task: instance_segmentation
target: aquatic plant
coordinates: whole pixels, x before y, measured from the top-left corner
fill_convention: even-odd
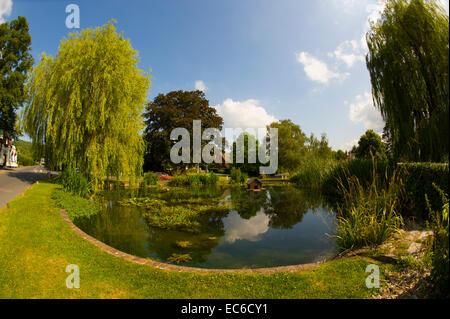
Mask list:
[[[179,263],[188,262],[192,260],[192,256],[191,258],[190,254],[178,254],[174,253],[173,255],[168,258],[168,261],[173,262],[179,264]]]
[[[335,237],[338,250],[342,251],[367,246],[373,246],[380,245],[388,239],[403,226],[403,218],[397,212],[400,203],[405,196],[403,184],[399,174],[393,173],[387,188],[380,186],[379,179],[376,178],[376,170],[373,168],[373,178],[369,188],[364,187],[356,176],[349,177],[346,181],[346,184],[341,183],[341,191],[343,195],[344,201],[337,209],[337,229]]]
[[[189,241],[176,241],[176,243],[175,243],[177,247],[183,248],[187,248],[192,247],[192,243]]]

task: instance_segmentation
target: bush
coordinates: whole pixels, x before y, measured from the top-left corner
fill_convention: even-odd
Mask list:
[[[334,167],[335,163],[333,160],[322,159],[318,158],[311,157],[301,164],[300,170],[290,179],[290,181],[301,187],[314,188],[319,188],[322,184],[329,171]]]
[[[445,193],[448,194],[449,188],[449,164],[423,163],[407,163],[397,165],[402,168],[402,175],[405,185],[408,203],[408,211],[413,212],[417,215],[428,219],[428,215],[427,202],[425,197],[427,195],[432,211],[437,211],[441,209],[443,205],[442,197],[440,193],[433,185],[434,184]]]
[[[448,195],[443,193],[437,186],[436,189],[441,195],[444,203],[442,209],[438,211],[432,211],[430,207],[429,208],[430,215],[432,216],[432,223],[431,223],[434,236],[433,235],[431,262],[432,266],[431,273],[431,278],[435,286],[435,293],[437,297],[449,298],[449,217],[449,206]]]
[[[81,174],[71,169],[66,169],[58,176],[57,180],[64,188],[66,190],[77,196],[84,197],[89,194],[92,190],[91,183]]]
[[[144,186],[155,185],[158,183],[158,176],[155,175],[154,172],[146,172],[148,173],[144,173],[144,179],[143,177],[144,185]]]
[[[33,166],[38,164],[39,162],[39,158],[34,151],[31,142],[23,141],[17,141],[13,144],[15,144],[17,151],[17,160],[19,165],[26,166]]]
[[[173,178],[169,180],[169,185],[174,187],[179,186],[189,186],[212,185],[216,185],[219,179],[217,175],[213,173],[209,173],[211,174],[199,174],[183,175],[179,175],[173,176]]]
[[[241,172],[241,170],[242,169],[233,167],[230,172],[231,182],[234,183],[245,183],[248,178],[248,175],[245,173]]]

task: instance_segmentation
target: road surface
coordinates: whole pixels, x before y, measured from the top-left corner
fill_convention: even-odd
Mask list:
[[[6,169],[0,168],[0,210],[10,201],[20,194],[31,185],[41,178],[45,177],[47,172],[44,168],[44,170],[39,166],[35,166],[31,167],[22,167],[11,169]]]

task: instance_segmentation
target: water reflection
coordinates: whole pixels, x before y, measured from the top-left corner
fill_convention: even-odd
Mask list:
[[[184,265],[214,268],[263,267],[313,262],[331,253],[335,246],[326,234],[333,231],[334,219],[323,202],[319,194],[305,191],[288,186],[270,188],[266,191],[257,193],[248,192],[238,187],[225,188],[221,187],[163,190],[150,189],[107,191],[103,193],[101,199],[104,208],[101,213],[88,219],[79,219],[74,222],[86,232],[109,245],[125,252],[142,257],[151,257],[165,261],[174,254],[188,254],[193,259]],[[168,204],[191,205],[193,199],[200,199],[214,205],[219,205],[230,209],[213,209],[199,219],[200,229],[196,232],[163,229],[149,226],[142,217],[146,208],[121,206],[117,202],[122,198],[147,197],[165,200]],[[179,247],[178,242],[190,242],[190,247]]]
[[[223,240],[228,243],[233,243],[237,240],[246,240],[254,242],[261,240],[261,235],[268,231],[269,227],[269,222],[270,218],[262,211],[258,212],[255,216],[248,219],[242,219],[239,214],[235,211],[231,211],[229,215],[224,219],[225,234]]]

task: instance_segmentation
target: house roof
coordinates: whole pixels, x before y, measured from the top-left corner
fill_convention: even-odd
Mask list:
[[[251,177],[247,183],[247,185],[248,185],[254,182],[257,182],[261,184],[263,183],[257,178],[255,177],[252,178]]]

